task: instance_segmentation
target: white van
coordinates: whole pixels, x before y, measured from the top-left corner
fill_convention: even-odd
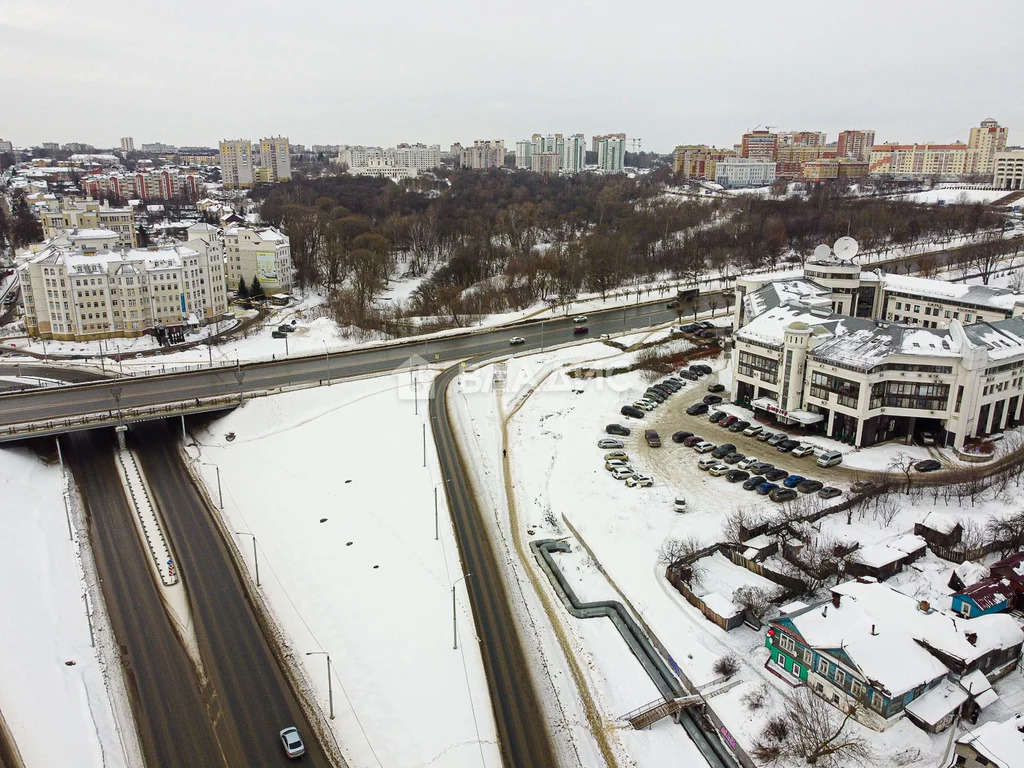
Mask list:
[[[842,454],[837,451],[828,451],[821,453],[816,462],[819,467],[825,468],[841,464],[842,462]]]
[[[679,513],[683,513],[687,511],[687,502],[685,498],[681,496],[677,496],[674,501],[673,506],[674,510]]]

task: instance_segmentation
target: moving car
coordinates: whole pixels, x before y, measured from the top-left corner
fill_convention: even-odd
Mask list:
[[[851,492],[857,494],[866,493],[873,490],[877,487],[876,483],[872,481],[856,481],[851,487]]]
[[[713,450],[712,455],[721,459],[726,455],[736,450],[736,445],[729,443],[719,444],[719,446]]]
[[[768,481],[774,482],[788,477],[790,473],[787,470],[779,468],[774,468],[763,473]]]
[[[677,496],[674,500],[673,505],[673,509],[677,512],[682,513],[687,511],[687,500],[681,496]]]
[[[525,343],[525,337],[516,336],[509,339],[509,345],[517,345]]]
[[[710,452],[716,450],[716,446],[714,443],[707,441],[703,441],[693,446],[695,451],[702,454]],[[716,461],[719,457],[715,456]]]
[[[735,422],[728,427],[730,431],[738,433],[743,432],[746,428],[750,426],[750,422],[745,420],[740,420]]]
[[[767,495],[773,491],[780,488],[778,485],[772,482],[764,482],[755,489],[759,495]]]
[[[659,434],[656,430],[650,429],[645,431],[644,436],[649,447],[656,448],[662,445]]]
[[[742,488],[747,491],[755,490],[759,486],[766,482],[764,477],[759,475],[754,475],[743,483]]]
[[[627,405],[620,408],[620,413],[625,416],[641,419],[644,417],[644,412],[634,406]]]
[[[579,315],[573,318],[573,323],[584,323],[588,321],[588,317],[584,315]]]
[[[701,414],[706,413],[709,409],[708,405],[704,403],[696,403],[686,408],[686,413],[689,415],[697,415]]]
[[[813,454],[813,447],[806,445],[799,445],[791,451],[791,455],[795,457],[800,458],[807,455]]]
[[[683,443],[685,440],[693,435],[693,433],[685,431],[678,431],[672,434],[672,441],[676,443]]]
[[[589,328],[585,326],[576,326],[573,330],[573,334],[576,335],[586,334],[589,333]]]
[[[782,484],[787,488],[794,488],[798,485],[808,479],[799,475],[794,474],[788,476],[784,479]]]
[[[278,330],[284,333],[291,333],[296,330],[295,326],[288,324],[283,324],[278,327],[277,331]]]
[[[726,480],[731,483],[734,483],[748,480],[750,478],[750,474],[744,470],[736,469],[731,469],[726,475]]]
[[[605,461],[610,461],[617,460],[628,461],[628,455],[623,451],[612,451],[605,454],[603,457]]]
[[[625,483],[627,487],[651,487],[653,484],[653,478],[649,475],[637,473],[626,479]]]
[[[721,476],[726,474],[732,469],[727,465],[722,463],[718,463],[713,466],[709,469],[709,474],[712,476]]]
[[[768,495],[773,502],[779,503],[789,501],[797,498],[797,492],[791,488],[778,488],[771,491]]]
[[[704,457],[698,461],[697,465],[698,469],[703,470],[711,470],[709,469],[719,464],[718,460],[711,457]]]
[[[612,449],[622,449],[624,446],[623,442],[619,440],[610,438],[602,438],[597,441],[597,447],[607,450]]]
[[[294,759],[300,757],[305,754],[305,749],[304,744],[297,729],[293,725],[283,729],[279,733],[279,737],[286,755],[290,758]]]
[[[780,452],[787,452],[791,451],[799,446],[799,441],[791,439],[785,439],[778,443],[777,448]]]
[[[618,424],[608,424],[605,429],[607,434],[622,436],[629,436],[631,432],[629,428],[623,426]]]
[[[715,405],[719,404],[723,402],[722,396],[710,394],[712,395],[707,395],[703,398],[703,402],[708,405]]]
[[[754,424],[744,429],[743,434],[747,436],[758,436],[763,430],[763,426]]]
[[[693,447],[699,443],[704,442],[704,438],[700,436],[696,435],[691,435],[683,440],[683,445],[686,447]]]
[[[797,490],[802,493],[812,493],[820,491],[824,487],[822,482],[815,480],[805,480],[796,486]]]
[[[830,486],[827,486],[818,491],[818,496],[823,499],[829,499],[837,497],[841,495],[842,491],[838,488]]]
[[[927,459],[918,462],[913,465],[914,469],[920,472],[928,472],[935,471],[941,468],[941,463],[934,459]]]
[[[725,391],[725,386],[719,383],[709,384],[706,390],[711,393],[720,393]]]
[[[825,468],[837,465],[842,462],[842,454],[837,451],[826,451],[817,458],[816,463],[819,467]]]

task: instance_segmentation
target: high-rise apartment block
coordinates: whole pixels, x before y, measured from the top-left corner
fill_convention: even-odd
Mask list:
[[[119,198],[139,198],[145,200],[162,200],[178,198],[198,199],[202,190],[202,180],[197,173],[184,171],[174,168],[166,168],[152,171],[139,171],[135,173],[116,173],[88,174],[81,179],[82,191],[90,197],[98,199],[106,195],[112,195]]]
[[[839,133],[836,153],[837,157],[848,158],[864,161],[868,161],[875,141],[875,130],[847,130]]]
[[[876,145],[872,150],[869,163],[869,173],[876,175],[891,175],[902,178],[947,177],[963,176],[966,163],[967,145],[960,143],[950,144],[914,144],[908,145],[892,144]]]
[[[966,164],[964,170],[965,174],[992,174],[994,167],[995,153],[1005,151],[1008,134],[1008,128],[999,125],[996,120],[989,118],[981,122],[980,126],[971,128],[967,148]]]
[[[683,145],[676,147],[673,157],[673,164],[674,172],[683,179],[700,179],[711,180],[715,179],[716,164],[726,158],[736,156],[736,151],[729,149],[720,149],[703,145]]]
[[[226,189],[234,189],[251,188],[253,184],[253,162],[251,141],[246,139],[222,140],[219,144],[220,162],[222,182]]]
[[[563,157],[561,153],[555,152],[533,152],[531,155],[531,161],[530,170],[534,172],[551,175],[556,175],[560,172]]]
[[[825,132],[809,131],[786,131],[777,133],[779,147],[789,146],[806,147],[825,147],[827,140]]]
[[[385,155],[390,157],[394,165],[414,169],[419,172],[429,171],[441,167],[441,152],[440,145],[425,145],[421,143],[412,144],[402,143],[391,149],[386,151]]]
[[[766,130],[760,131],[756,130],[743,135],[741,146],[741,157],[769,161],[776,161],[778,142],[778,135]]]
[[[534,150],[532,141],[527,140],[516,141],[516,168],[531,170],[531,158]]]
[[[13,152],[13,145],[11,141],[4,140],[0,139],[0,153]]]
[[[134,139],[131,137],[122,137],[120,140],[120,146],[121,150],[125,152],[129,152],[134,151],[135,147]]]
[[[460,166],[475,170],[481,170],[504,167],[505,147],[504,140],[475,140],[472,146],[461,150],[460,159]]]
[[[596,148],[598,169],[608,172],[621,172],[623,168],[626,138],[625,132],[594,137],[593,143]]]
[[[573,174],[583,170],[585,164],[586,152],[585,136],[579,133],[565,138],[563,146],[562,172]]]
[[[262,183],[274,183],[290,181],[291,177],[290,148],[289,139],[284,136],[260,139],[260,164],[257,179]]]

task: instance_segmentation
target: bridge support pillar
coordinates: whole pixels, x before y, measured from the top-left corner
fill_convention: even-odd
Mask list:
[[[128,429],[126,425],[118,425],[115,429],[116,434],[119,448],[122,451],[126,449],[126,445],[125,434]]]

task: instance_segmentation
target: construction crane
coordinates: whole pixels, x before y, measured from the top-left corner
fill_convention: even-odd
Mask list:
[[[640,150],[642,146],[642,138],[632,138],[627,140],[631,143],[631,151],[636,152]]]

